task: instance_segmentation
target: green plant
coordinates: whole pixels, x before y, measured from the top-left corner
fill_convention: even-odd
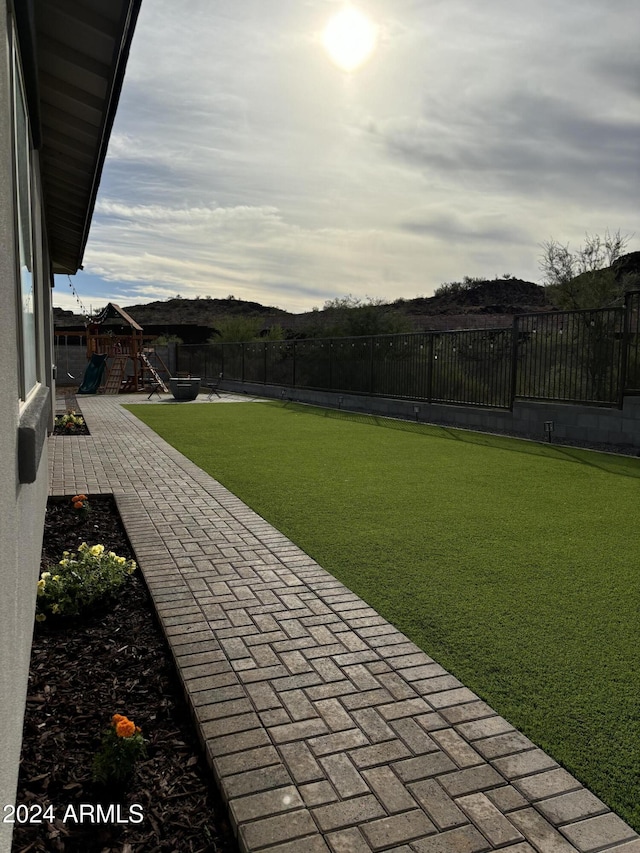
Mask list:
[[[484,285],[488,282],[486,278],[465,275],[462,281],[445,282],[435,289],[433,295],[435,297],[454,297],[462,293],[467,293],[478,289],[478,285]],[[504,278],[507,279],[513,278],[509,274],[505,274]],[[497,276],[494,280],[499,280]]]
[[[84,541],[79,547],[77,554],[65,551],[54,573],[47,571],[42,573],[37,583],[36,621],[42,622],[50,615],[59,617],[77,616],[112,596],[125,582],[127,578],[136,568],[136,562],[120,556],[111,551],[107,552],[102,544],[90,546]]]
[[[362,336],[401,333],[410,331],[410,324],[406,317],[392,305],[379,298],[366,296],[364,300],[351,294],[325,301],[321,314],[314,316],[308,326],[303,327],[304,335],[308,337],[358,337]]]
[[[220,320],[216,325],[217,329],[216,334],[209,339],[208,343],[216,343],[220,341],[233,342],[246,342],[255,340],[259,338],[262,325],[262,320],[258,317],[247,317],[240,315],[236,316],[228,316]]]
[[[74,433],[85,426],[84,418],[73,410],[66,411],[66,413],[55,418],[55,426],[61,428],[70,433]]]
[[[626,277],[618,277],[616,267],[623,255],[630,239],[629,235],[622,235],[619,230],[612,234],[606,229],[604,236],[586,234],[584,245],[571,252],[568,244],[564,245],[553,238],[541,244],[542,253],[538,264],[544,277],[544,283],[551,299],[559,309],[566,310],[600,308],[619,303],[624,293]]]
[[[110,725],[103,735],[100,749],[94,758],[93,765],[93,777],[94,781],[104,785],[125,783],[132,775],[137,761],[146,756],[146,745],[140,728],[125,716],[118,714],[114,714]]]
[[[166,335],[161,335],[156,338],[151,342],[150,346],[155,347],[163,347],[173,343],[178,344],[184,343],[183,339],[177,335],[173,334],[164,334]]]

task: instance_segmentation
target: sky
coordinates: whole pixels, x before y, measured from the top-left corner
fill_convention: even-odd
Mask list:
[[[347,72],[333,61],[323,39],[326,26],[348,4],[337,0],[143,0],[81,271],[70,280],[57,275],[53,303],[64,308],[94,310],[111,301],[125,306],[180,296],[245,299],[299,313],[341,296],[390,300],[431,295],[440,284],[470,276],[492,278],[506,274],[541,283],[541,243],[552,238],[577,250],[588,234],[620,231],[629,237],[628,252],[640,249],[638,221],[640,178],[640,7],[637,0],[482,0],[359,0],[353,4],[372,26],[376,44],[365,63]],[[348,50],[358,32],[345,36]]]

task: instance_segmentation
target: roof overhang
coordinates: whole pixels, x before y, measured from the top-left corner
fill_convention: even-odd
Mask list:
[[[39,116],[40,158],[46,227],[53,272],[74,274],[81,267],[110,135],[122,86],[127,59],[141,0],[35,0],[36,59]]]

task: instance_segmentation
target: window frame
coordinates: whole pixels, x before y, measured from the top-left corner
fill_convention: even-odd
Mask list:
[[[19,399],[23,405],[36,393],[41,384],[41,349],[38,332],[40,313],[38,263],[40,258],[36,239],[34,190],[35,192],[33,145],[28,101],[15,16],[10,13],[10,89],[13,185],[15,268],[16,272],[14,289],[16,313],[17,370]],[[30,311],[25,310],[25,299],[30,297],[32,302]],[[25,287],[27,275],[29,287]]]

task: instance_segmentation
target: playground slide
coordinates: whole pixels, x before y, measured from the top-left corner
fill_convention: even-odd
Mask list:
[[[94,353],[91,358],[86,368],[82,383],[78,390],[77,394],[96,394],[102,380],[106,365],[107,355]]]

